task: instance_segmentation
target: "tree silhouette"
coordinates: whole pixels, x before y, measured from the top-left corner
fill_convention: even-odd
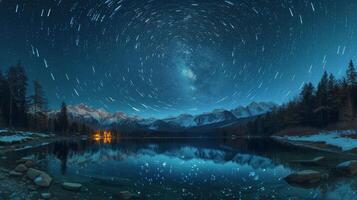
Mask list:
[[[41,85],[36,79],[33,83],[34,89],[34,93],[30,98],[30,113],[34,114],[33,115],[32,118],[33,122],[32,127],[35,127],[36,130],[42,129],[47,126],[47,115],[46,117],[45,113],[47,110],[47,101],[45,97],[44,96],[44,92]]]
[[[301,102],[300,110],[301,124],[307,126],[312,126],[314,123],[314,107],[316,102],[315,93],[316,92],[314,87],[312,83],[308,83],[306,84],[305,84],[300,94]]]
[[[67,107],[65,103],[66,102],[62,102],[61,106],[61,110],[59,114],[58,120],[58,124],[59,128],[62,133],[66,133],[68,130],[69,123],[68,120]]]
[[[302,127],[312,127],[323,128],[332,124],[338,127],[340,121],[343,128],[347,124],[354,124],[356,119],[357,101],[356,73],[352,60],[348,66],[346,76],[339,81],[331,74],[324,72],[316,90],[312,84],[308,83],[304,85],[298,98],[286,103],[273,112],[260,117],[247,124],[246,129],[249,134],[263,134],[270,135],[286,129],[294,129],[301,130]]]
[[[0,113],[0,126],[7,126],[9,121],[9,110],[10,104],[9,100],[10,95],[9,86],[6,77],[2,74],[1,70],[0,73]]]
[[[352,60],[351,60],[348,66],[348,68],[346,73],[347,77],[346,75],[347,84],[350,86],[357,86],[357,74]]]
[[[9,126],[11,127],[15,125],[16,126],[24,127],[26,125],[27,119],[27,107],[26,103],[27,81],[27,77],[24,69],[20,63],[19,63],[15,66],[13,66],[9,68],[8,75],[8,81],[10,93],[9,98],[10,105],[9,106]]]

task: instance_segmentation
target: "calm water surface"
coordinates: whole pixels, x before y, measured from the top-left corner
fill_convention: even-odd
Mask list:
[[[129,191],[138,195],[143,199],[161,200],[180,199],[274,199],[343,199],[350,200],[357,199],[357,178],[331,178],[312,188],[304,188],[291,186],[282,179],[292,172],[304,169],[315,169],[326,173],[339,162],[350,158],[344,156],[284,147],[268,139],[238,139],[234,140],[220,139],[122,139],[108,143],[89,140],[60,142],[49,144],[39,148],[20,150],[7,156],[9,160],[15,160],[24,156],[34,156],[42,161],[40,167],[54,177],[55,182],[49,191],[59,199],[68,199],[68,194],[74,199],[118,199],[117,194],[121,191]],[[296,159],[310,159],[321,155],[329,157],[326,165],[318,167],[303,166],[290,162]],[[79,182],[85,186],[80,193],[64,192],[58,185],[63,181]],[[16,165],[9,161],[5,165]]]

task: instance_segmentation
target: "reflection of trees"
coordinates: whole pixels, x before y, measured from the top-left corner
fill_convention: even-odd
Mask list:
[[[75,152],[82,151],[84,150],[86,145],[80,145],[80,143],[78,142],[70,142],[67,141],[63,142],[57,142],[54,144],[53,153],[61,162],[61,173],[64,174],[66,173],[68,157],[69,152]]]
[[[318,155],[326,155],[319,152],[306,151],[299,149],[282,146],[270,140],[262,139],[255,139],[249,140],[240,139],[236,140],[209,140],[205,141],[201,140],[193,141],[177,140],[173,141],[169,140],[132,140],[114,141],[110,144],[99,144],[90,140],[86,141],[68,142],[55,143],[53,153],[61,162],[61,170],[62,174],[66,174],[67,164],[73,162],[79,164],[94,162],[99,162],[109,160],[122,160],[131,157],[137,157],[143,155],[156,155],[163,154],[167,156],[178,157],[185,160],[197,158],[205,160],[211,160],[215,162],[222,163],[231,161],[240,164],[248,164],[254,169],[258,169],[262,168],[266,169],[278,165],[282,165],[288,168],[297,170],[308,169],[315,169],[315,166],[302,166],[291,162],[292,160],[304,158],[310,159]],[[331,177],[319,184],[316,189],[320,190],[322,196],[326,196],[332,192],[340,191],[343,185],[352,186],[348,179],[336,179]],[[329,170],[329,166],[318,166],[315,170],[324,171]],[[188,156],[181,157],[183,154]],[[91,155],[98,154],[95,156]]]
[[[67,165],[68,151],[68,147],[67,143],[63,142],[59,143],[55,143],[54,148],[54,152],[53,152],[56,157],[61,161],[61,173],[64,174],[66,173]]]
[[[270,165],[281,165],[297,169],[301,167],[290,162],[291,160],[298,159],[298,156],[304,153],[294,149],[283,147],[276,143],[265,139],[255,139],[249,140],[245,139],[231,140],[189,140],[172,140],[168,139],[164,140],[143,140],[112,141],[112,144],[102,144],[91,140],[85,141],[55,143],[54,154],[61,160],[63,173],[65,172],[69,154],[79,156],[84,156],[88,159],[91,154],[95,154],[100,152],[101,156],[106,160],[110,159],[117,160],[121,160],[131,156],[137,156],[144,153],[163,154],[174,157],[186,154],[185,159],[193,159],[191,157],[222,162],[227,162],[231,161],[240,163],[243,160],[247,162],[255,161],[256,156],[266,158],[272,161]],[[263,158],[258,160],[266,164]],[[313,153],[307,155],[313,157]],[[244,155],[243,157],[238,155]]]
[[[123,141],[120,143],[113,142],[110,144],[97,143],[97,142],[90,143],[90,148],[85,149],[86,143],[77,143],[77,146],[71,145],[67,143],[58,146],[57,148],[61,150],[56,154],[61,160],[65,170],[65,163],[74,163],[82,165],[86,163],[99,162],[110,160],[123,160],[129,157],[138,157],[144,155],[160,155],[160,154],[175,158],[179,158],[183,160],[199,159],[212,161],[218,163],[234,162],[238,164],[247,164],[252,165],[253,168],[272,167],[274,164],[268,159],[243,151],[243,153],[237,148],[230,148],[226,145],[222,145],[221,141],[213,140],[204,141],[200,140],[188,142],[189,141],[168,141],[162,142],[162,140],[151,141],[139,140],[131,140],[127,141]],[[62,148],[71,149],[68,159],[61,154]],[[247,143],[244,142],[239,144],[242,146]],[[246,149],[243,146],[242,149]]]

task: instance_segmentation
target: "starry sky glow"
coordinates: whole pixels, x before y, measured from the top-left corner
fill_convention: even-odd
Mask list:
[[[325,69],[339,76],[343,74],[349,59],[356,58],[357,46],[354,37],[357,23],[357,2],[352,0],[203,0],[32,0],[0,0],[0,69],[4,71],[20,59],[31,79],[38,79],[43,85],[52,108],[57,108],[62,100],[70,104],[85,103],[94,107],[102,107],[112,112],[123,111],[133,115],[161,117],[183,113],[199,113],[218,108],[229,109],[255,101],[270,101],[282,103],[296,96],[303,83],[310,81],[316,83]]]

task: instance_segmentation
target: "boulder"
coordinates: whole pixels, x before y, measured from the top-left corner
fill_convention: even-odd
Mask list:
[[[49,175],[45,173],[42,173],[34,179],[34,183],[39,186],[42,187],[49,187],[52,181],[52,179]]]
[[[118,196],[119,200],[136,200],[141,198],[136,194],[132,193],[128,191],[123,191],[119,192]]]
[[[52,179],[48,174],[44,172],[33,168],[29,168],[26,174],[29,179],[33,180],[35,184],[41,187],[49,187],[52,181]]]
[[[285,178],[286,181],[291,184],[306,185],[317,183],[321,180],[322,176],[320,172],[312,170],[303,170],[305,171],[301,171],[293,173],[289,175]]]
[[[63,189],[71,191],[79,191],[81,189],[82,185],[78,183],[76,183],[64,182],[62,185]]]
[[[15,169],[14,170],[14,171],[22,173],[27,171],[29,169],[25,166],[27,165],[22,164],[18,164],[20,165],[17,165]]]
[[[349,176],[357,175],[357,160],[350,160],[352,161],[347,161],[339,164],[338,166],[337,164],[336,170],[338,173]]]
[[[46,172],[44,172],[33,168],[29,168],[26,174],[28,178],[32,179],[30,180],[35,180],[35,178],[39,176],[41,174]]]

